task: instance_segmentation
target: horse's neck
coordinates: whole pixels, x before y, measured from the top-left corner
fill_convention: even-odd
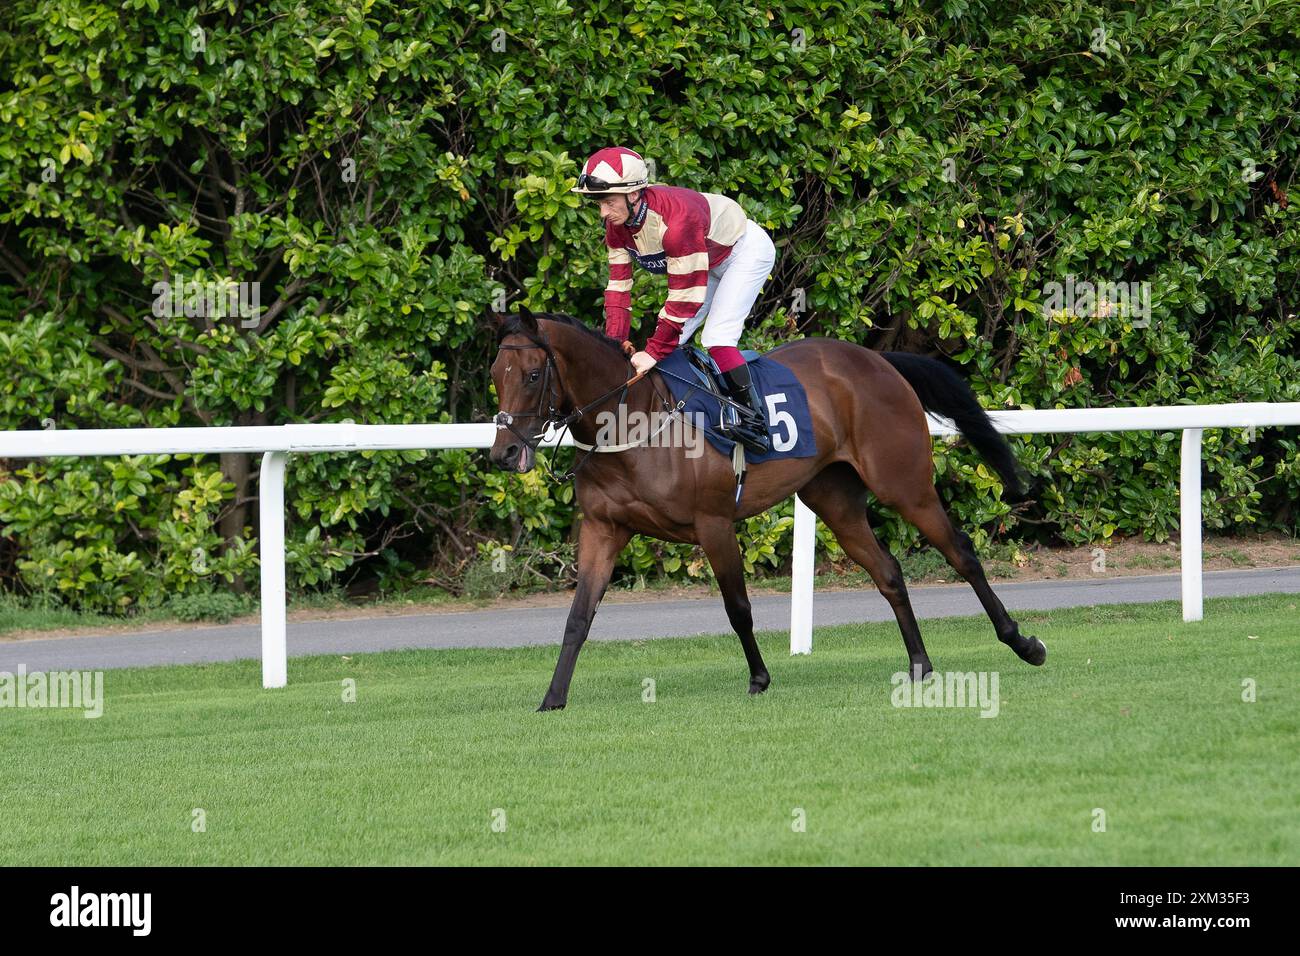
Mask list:
[[[558,323],[550,323],[546,331],[571,406],[567,411],[581,408],[606,395],[606,399],[574,422],[570,429],[575,438],[587,444],[593,443],[600,424],[596,417],[603,411],[613,412],[617,407],[621,386],[633,373],[629,365],[616,359],[611,352],[580,331]],[[625,403],[628,410],[644,410],[649,404],[652,391],[647,380],[643,379],[628,390]]]

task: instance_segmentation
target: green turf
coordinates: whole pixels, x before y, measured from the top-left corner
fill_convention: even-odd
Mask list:
[[[813,656],[790,658],[784,633],[761,636],[774,684],[765,696],[748,698],[743,663],[735,637],[590,644],[583,652],[568,711],[534,714],[554,662],[555,648],[392,653],[291,659],[287,690],[262,691],[256,662],[106,672],[105,715],[93,721],[71,711],[0,709],[0,863],[9,864],[726,864],[1295,864],[1300,862],[1300,615],[1295,595],[1207,601],[1205,622],[1183,625],[1176,604],[1118,606],[1024,615],[1025,627],[1050,645],[1045,668],[1030,668],[995,641],[984,618],[922,622],[937,670],[998,672],[1002,713],[990,720],[969,709],[901,709],[891,706],[890,676],[906,662],[896,627],[884,624],[818,630]],[[1257,681],[1258,702],[1241,701],[1244,678]],[[357,702],[341,702],[344,678],[356,679]],[[206,832],[191,831],[193,809],[206,812]],[[641,700],[646,677],[656,680],[656,703]],[[1106,832],[1093,832],[1094,807],[1106,810]],[[505,811],[505,832],[491,828],[496,808]],[[806,831],[794,832],[796,808],[806,815]]]

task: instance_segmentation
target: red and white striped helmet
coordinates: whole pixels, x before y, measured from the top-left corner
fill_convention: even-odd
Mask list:
[[[648,183],[648,168],[643,158],[632,150],[621,147],[607,147],[593,154],[584,164],[577,186],[570,191],[586,195],[611,193],[624,194],[644,188]]]

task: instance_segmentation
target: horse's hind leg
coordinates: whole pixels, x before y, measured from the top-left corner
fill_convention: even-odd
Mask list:
[[[848,555],[868,572],[895,614],[909,656],[911,677],[918,679],[931,672],[931,666],[908,595],[899,562],[878,540],[870,526],[866,509],[866,487],[854,469],[842,461],[823,470],[798,492],[799,497],[826,523]]]
[[[744,578],[743,565],[734,525],[731,521],[723,519],[696,523],[696,535],[709,560],[720,588],[729,621],[740,639],[750,672],[749,694],[758,694],[766,690],[770,683],[770,676],[763,661],[753,633],[752,613]]]
[[[1047,653],[1045,645],[1036,637],[1021,635],[1018,624],[1009,614],[990,586],[969,536],[954,527],[933,486],[926,484],[911,495],[888,503],[899,511],[903,518],[917,526],[931,544],[941,551],[948,563],[971,585],[993,623],[998,639],[1012,648],[1019,657],[1034,665],[1043,665]]]

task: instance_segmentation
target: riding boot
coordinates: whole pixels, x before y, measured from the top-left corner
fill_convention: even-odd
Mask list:
[[[741,405],[735,436],[750,452],[761,455],[770,451],[770,441],[765,412],[752,386],[750,370],[746,363],[722,373],[728,396]]]

